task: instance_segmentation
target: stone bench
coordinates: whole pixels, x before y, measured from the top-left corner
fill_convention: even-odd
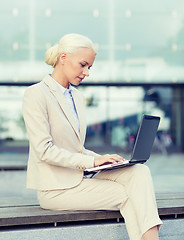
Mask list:
[[[8,200],[0,200],[0,227],[4,227],[21,226],[37,224],[52,224],[56,227],[58,223],[68,223],[88,221],[107,220],[114,220],[118,222],[123,218],[118,211],[94,210],[95,211],[59,211],[45,210],[41,209],[37,201],[28,199],[10,199]],[[179,192],[175,193],[173,192],[171,193],[157,193],[156,198],[158,207],[158,211],[161,218],[165,217],[174,219],[180,217],[184,217],[184,192]]]

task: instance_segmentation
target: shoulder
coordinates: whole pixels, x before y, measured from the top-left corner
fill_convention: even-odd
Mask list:
[[[33,101],[40,96],[41,96],[40,86],[39,88],[40,83],[35,83],[37,84],[34,84],[26,88],[25,93],[24,91],[23,101],[27,100],[32,101]]]
[[[26,88],[25,93],[24,91],[24,96],[31,95],[32,95],[33,98],[34,96],[42,94],[44,91],[43,91],[46,85],[44,84],[44,80],[45,78],[39,82],[32,85]]]
[[[44,85],[42,81],[38,83],[32,85],[27,88],[26,89],[24,93],[22,104],[23,113],[24,115],[29,112],[33,111],[36,109],[40,111],[42,110],[42,111],[46,112],[47,101],[46,99],[47,97],[44,90]]]
[[[47,88],[43,81],[43,80],[30,86],[26,88],[25,92],[24,93],[23,99],[23,103],[27,103],[29,102],[33,104],[34,103],[44,103],[46,100],[46,95],[47,95],[45,87],[46,88]]]

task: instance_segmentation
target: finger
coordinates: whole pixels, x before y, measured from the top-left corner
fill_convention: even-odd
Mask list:
[[[125,159],[119,155],[115,154],[113,154],[111,155],[114,160],[119,161],[124,161]]]
[[[110,158],[106,160],[106,162],[113,163],[117,160],[114,160],[116,159]]]

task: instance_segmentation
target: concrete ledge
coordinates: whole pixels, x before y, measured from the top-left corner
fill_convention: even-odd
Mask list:
[[[36,224],[43,224],[52,223],[55,225],[58,223],[82,221],[101,220],[116,219],[118,222],[122,217],[118,211],[95,211],[97,210],[91,211],[59,211],[45,210],[41,209],[39,205],[36,200],[20,200],[12,199],[12,200],[0,202],[0,227],[5,227]],[[171,216],[176,219],[180,215],[184,215],[184,193],[157,193],[156,196],[158,206],[159,216]]]

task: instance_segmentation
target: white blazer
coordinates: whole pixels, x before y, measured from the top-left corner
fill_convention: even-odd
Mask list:
[[[50,75],[47,75],[41,82],[33,85],[26,89],[23,100],[23,114],[29,138],[29,156],[27,172],[27,187],[39,190],[50,190],[71,188],[79,184],[83,178],[83,170],[94,166],[94,157],[99,156],[99,155],[84,148],[84,144],[86,132],[85,111],[83,95],[76,89],[72,86],[73,93],[73,97],[78,115],[80,124],[80,132],[78,131],[78,127],[65,99],[60,90]]]

